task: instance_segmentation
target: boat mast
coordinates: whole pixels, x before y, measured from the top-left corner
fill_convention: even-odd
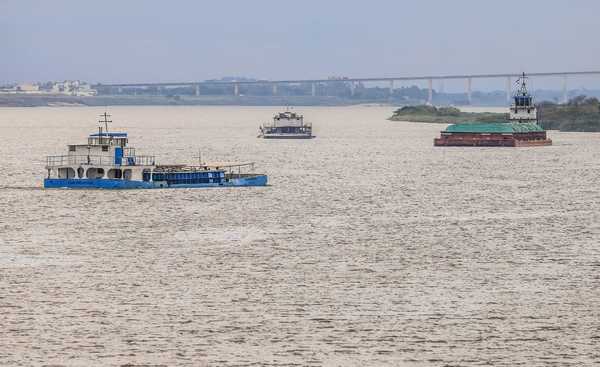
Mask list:
[[[520,85],[517,90],[515,95],[518,96],[527,96],[528,92],[526,84],[526,79],[528,78],[524,72],[523,71],[522,76],[520,76],[517,80],[515,84]]]
[[[102,130],[102,123],[104,123],[105,128],[104,135],[106,135],[108,141],[108,124],[109,122],[113,122],[107,118],[111,116],[112,115],[107,114],[106,110],[103,114],[99,116],[104,119],[99,120],[100,125],[99,128],[99,136],[98,138],[101,145],[103,140],[102,135],[103,135]],[[109,139],[112,140],[112,137]]]
[[[108,133],[108,124],[109,122],[112,123],[112,121],[107,119],[112,115],[107,114],[106,110],[104,113],[105,114],[100,115],[101,119],[103,116],[103,121],[102,119],[100,120],[99,121],[100,124],[104,123],[105,127],[105,133]]]
[[[201,152],[200,148],[198,151],[198,156],[192,158],[197,158],[198,160],[198,162],[199,166],[203,166]]]

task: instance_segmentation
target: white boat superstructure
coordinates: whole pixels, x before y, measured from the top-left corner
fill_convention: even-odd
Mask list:
[[[46,166],[48,179],[119,179],[125,181],[142,181],[144,172],[152,171],[155,166],[155,157],[148,155],[136,155],[135,148],[128,147],[128,137],[126,132],[107,132],[109,115],[105,113],[101,122],[106,126],[106,130],[99,126],[97,133],[88,135],[87,144],[70,144],[66,155],[47,156]]]
[[[272,123],[262,125],[260,128],[260,132],[259,137],[267,139],[273,138],[284,139],[306,139],[313,138],[312,131],[312,124],[304,121],[303,115],[293,112],[288,111],[279,113],[274,116]]]

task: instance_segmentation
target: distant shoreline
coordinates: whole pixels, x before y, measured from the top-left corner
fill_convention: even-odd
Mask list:
[[[68,107],[83,106],[283,106],[287,105],[302,106],[350,106],[354,105],[381,106],[394,106],[381,101],[348,99],[340,97],[316,96],[214,96],[132,96],[113,95],[89,96],[41,95],[11,94],[13,95],[0,95],[0,107]]]
[[[321,106],[325,107],[344,106],[383,107],[397,108],[407,104],[403,102],[378,99],[362,99],[333,96],[260,96],[242,95],[238,96],[228,95],[174,96],[122,95],[75,96],[52,94],[26,94],[0,94],[0,108],[5,107],[75,107],[80,106],[84,107],[105,106]],[[474,108],[497,107],[492,105],[478,105]]]

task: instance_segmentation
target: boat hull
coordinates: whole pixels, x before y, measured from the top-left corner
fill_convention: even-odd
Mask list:
[[[113,179],[44,179],[44,188],[62,188],[85,189],[143,189],[166,188],[202,188],[235,187],[266,186],[269,178],[265,175],[256,175],[254,176],[237,178],[233,178],[227,181],[215,183],[179,184],[170,184],[166,181],[141,181]]]
[[[87,189],[146,189],[153,188],[153,183],[144,181],[131,181],[116,179],[72,179],[48,178],[44,180],[44,188],[64,188]]]
[[[296,134],[266,134],[262,136],[262,138],[267,139],[310,139],[315,137],[314,135]]]

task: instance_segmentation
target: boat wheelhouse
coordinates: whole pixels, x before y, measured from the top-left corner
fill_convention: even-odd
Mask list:
[[[537,110],[532,97],[527,90],[525,72],[518,81],[520,86],[514,96],[509,111],[509,122],[503,122],[489,123],[485,122],[477,123],[466,123],[449,125],[442,133],[440,137],[434,139],[434,146],[503,146],[508,147],[541,146],[552,145],[552,140],[547,138],[547,133],[538,123]]]
[[[266,175],[252,173],[255,163],[217,163],[209,164],[200,162],[196,165],[158,165],[153,155],[137,155],[135,149],[128,146],[127,132],[108,132],[109,115],[105,113],[101,122],[106,128],[99,127],[98,133],[89,134],[86,144],[69,144],[67,155],[48,156],[46,160],[47,176],[44,181],[44,188],[104,188],[113,189],[166,188],[221,187],[254,186],[265,186],[268,180]]]
[[[275,115],[272,123],[262,125],[260,128],[260,133],[258,137],[261,137],[267,139],[306,139],[315,138],[312,134],[312,124],[304,122],[304,118],[302,115],[287,111]]]

